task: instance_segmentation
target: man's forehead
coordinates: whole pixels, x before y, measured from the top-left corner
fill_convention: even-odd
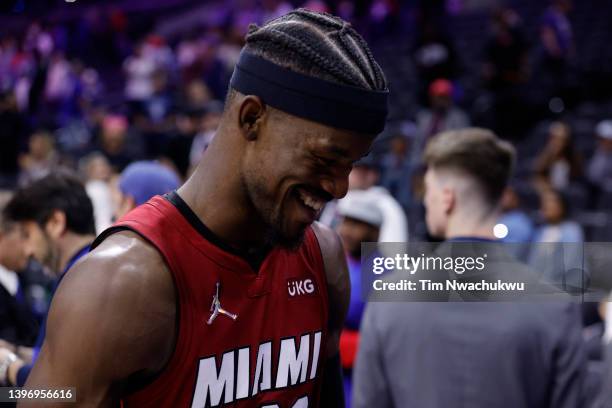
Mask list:
[[[329,127],[326,131],[309,131],[308,134],[311,146],[320,150],[324,150],[330,154],[342,157],[350,157],[356,154],[363,155],[369,150],[374,138],[365,135],[361,135],[354,132],[334,129],[329,131]]]

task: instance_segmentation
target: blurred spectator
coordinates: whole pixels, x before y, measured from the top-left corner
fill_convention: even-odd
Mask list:
[[[541,207],[540,211],[543,223],[535,232],[531,251],[529,255],[529,263],[546,281],[559,286],[568,291],[580,291],[584,289],[587,277],[583,271],[585,261],[582,247],[574,244],[584,242],[584,234],[581,225],[568,218],[566,199],[559,193],[551,189],[540,192]]]
[[[508,229],[508,233],[503,239],[504,242],[512,243],[511,249],[514,255],[520,260],[526,260],[528,249],[534,233],[534,225],[531,219],[520,206],[520,199],[516,192],[512,186],[508,186],[504,192],[501,201],[502,214],[498,222],[505,225]]]
[[[130,104],[132,112],[136,112],[143,109],[142,104],[153,95],[154,89],[153,77],[156,67],[154,60],[148,55],[144,54],[144,45],[141,43],[135,47],[134,54],[126,59],[123,66],[126,75],[125,90],[125,97]]]
[[[28,127],[26,119],[17,109],[16,100],[14,96],[11,92],[0,93],[0,189],[5,188],[13,188],[17,183],[17,179],[19,171],[18,159],[20,150],[25,147],[25,141],[27,137]]]
[[[206,105],[205,112],[202,122],[201,129],[194,138],[189,155],[189,174],[191,174],[200,161],[205,151],[214,138],[217,129],[219,125],[224,108],[224,104],[220,101],[211,101]]]
[[[597,124],[595,131],[598,141],[597,148],[588,165],[587,172],[587,177],[591,184],[599,189],[603,189],[608,191],[612,191],[612,120],[604,120]]]
[[[489,87],[494,90],[505,89],[524,82],[527,76],[528,50],[527,41],[522,31],[520,18],[516,12],[509,8],[502,8],[495,11],[492,18],[492,34],[485,47],[484,77]]]
[[[546,11],[542,17],[540,29],[540,37],[546,58],[545,62],[553,69],[561,68],[566,61],[574,52],[573,33],[572,26],[568,16],[572,9],[572,0],[552,0],[551,5]]]
[[[120,171],[124,169],[129,163],[142,157],[144,153],[144,147],[139,136],[133,132],[130,132],[129,123],[125,116],[114,114],[109,114],[104,117],[98,140],[100,150],[106,157],[115,170]]]
[[[178,188],[181,183],[179,178],[174,172],[163,165],[156,162],[148,161],[139,161],[131,164],[122,172],[117,181],[113,186],[113,198],[115,205],[115,220],[119,219],[133,209],[138,206],[143,204],[156,195],[162,195]]]
[[[570,126],[563,122],[553,122],[549,128],[549,136],[546,144],[544,148],[535,160],[535,173],[538,184],[551,187],[557,190],[563,190],[570,186],[570,182],[579,181],[583,175],[583,169],[582,160],[575,148],[572,138]]]
[[[543,58],[541,63],[542,73],[541,77],[548,89],[549,96],[564,96],[567,84],[566,79],[568,64],[575,52],[574,38],[572,26],[568,16],[572,8],[572,0],[551,0],[551,5],[542,16],[540,28],[540,36],[543,52]]]
[[[59,162],[58,154],[55,148],[55,142],[51,134],[44,130],[40,130],[31,135],[29,143],[29,148],[28,152],[20,156],[19,160],[21,171],[19,179],[19,183],[22,185],[45,176],[58,166]]]
[[[494,129],[501,137],[516,139],[518,135],[522,134],[525,125],[529,123],[531,115],[529,110],[524,108],[528,100],[524,86],[529,78],[528,55],[529,47],[523,30],[520,17],[514,10],[508,7],[497,9],[492,16],[492,31],[484,49],[483,77],[486,87],[492,92],[493,102],[491,108],[491,115]]]
[[[412,154],[414,162],[419,162],[421,154],[429,138],[437,133],[449,130],[456,130],[469,126],[469,120],[467,116],[460,108],[455,106],[453,102],[453,85],[449,80],[443,79],[438,79],[431,83],[429,88],[430,108],[422,110],[418,113],[416,122],[418,131],[417,136]]]
[[[185,93],[184,97],[186,106],[191,108],[195,108],[205,106],[208,102],[212,100],[212,96],[210,90],[204,81],[200,80],[194,80],[187,83],[185,87]]]
[[[186,177],[190,166],[190,155],[194,139],[201,129],[205,111],[204,107],[194,107],[178,113],[176,119],[176,131],[172,136],[169,142],[167,150],[164,155],[176,168],[181,177]]]
[[[409,150],[411,140],[409,135],[400,132],[391,139],[389,152],[382,158],[381,163],[382,170],[381,185],[386,188],[397,201],[406,209],[410,208],[411,198],[411,190],[412,164],[410,160]]]
[[[33,346],[38,332],[38,325],[35,318],[26,305],[24,299],[23,289],[20,285],[18,276],[16,272],[23,270],[26,266],[28,259],[32,254],[32,247],[28,239],[26,230],[23,226],[0,215],[0,339],[15,345]],[[5,206],[2,202],[0,209]]]
[[[61,281],[65,274],[76,261],[89,252],[89,247],[95,236],[95,227],[92,204],[83,186],[77,178],[66,172],[56,172],[18,189],[3,210],[3,217],[25,228],[29,237],[34,257],[50,269],[58,278],[57,285]],[[45,336],[45,324],[43,324],[37,339],[31,361],[18,359],[10,363],[7,381],[9,385],[23,386],[36,359]],[[0,348],[0,360],[11,350]]]
[[[367,191],[357,190],[351,190],[339,204],[338,209],[341,219],[337,229],[344,248],[351,282],[351,294],[348,312],[340,339],[340,353],[344,376],[344,389],[346,408],[350,407],[350,400],[352,384],[352,371],[358,348],[359,340],[359,328],[365,304],[362,297],[361,276],[361,242],[377,242],[383,218],[376,201],[376,196]]]
[[[380,177],[380,168],[378,164],[371,156],[368,156],[355,164],[349,176],[349,190],[363,190],[376,197],[377,205],[383,216],[383,221],[381,225],[379,240],[381,242],[408,242],[408,226],[405,212],[397,200],[393,198],[385,188],[379,185]]]
[[[440,25],[430,21],[426,21],[423,26],[422,31],[414,47],[413,54],[416,66],[418,70],[421,91],[419,93],[419,99],[425,104],[427,100],[427,92],[431,85],[436,79],[441,78],[454,79],[458,71],[458,63],[456,53],[449,37],[445,35],[441,32]]]
[[[111,189],[109,183],[112,176],[112,169],[108,161],[105,156],[98,152],[94,152],[82,158],[79,162],[79,170],[81,176],[85,181],[85,188],[93,206],[96,229],[96,233],[100,233],[111,225],[113,221],[114,211],[114,207]]]

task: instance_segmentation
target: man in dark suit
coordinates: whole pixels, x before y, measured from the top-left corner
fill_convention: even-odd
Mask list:
[[[460,408],[579,408],[586,361],[582,342],[580,314],[576,304],[556,301],[535,303],[521,302],[494,303],[488,294],[474,293],[463,296],[444,292],[437,303],[397,302],[372,302],[367,306],[361,329],[361,341],[354,374],[353,407]],[[442,249],[464,242],[495,246],[494,230],[499,214],[499,202],[512,170],[515,149],[484,129],[466,129],[443,133],[433,138],[426,149],[425,158],[428,168],[425,178],[426,224],[431,235],[445,239]],[[515,278],[526,277],[526,269],[506,263],[493,263],[493,274],[500,277],[514,271]],[[543,295],[564,298],[564,293],[548,293],[550,287],[542,285]],[[471,276],[467,273],[460,278],[468,281]],[[447,302],[450,298],[466,302]]]
[[[19,281],[16,271],[23,270],[32,252],[32,248],[23,227],[18,223],[12,222],[0,216],[0,340],[1,344],[8,344],[33,345],[38,332],[38,325],[36,319],[26,305],[20,288]],[[0,384],[2,381],[2,370],[0,370]]]

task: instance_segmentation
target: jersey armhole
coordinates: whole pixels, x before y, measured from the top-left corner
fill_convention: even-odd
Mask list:
[[[180,332],[180,320],[181,316],[180,301],[177,283],[174,274],[171,269],[168,261],[160,249],[149,239],[143,234],[133,227],[126,225],[116,225],[108,228],[98,235],[90,246],[92,250],[101,244],[108,237],[116,233],[124,231],[128,231],[136,234],[154,248],[155,248],[162,258],[168,269],[172,278],[175,297],[176,318],[175,319],[175,339],[172,351],[168,359],[160,370],[154,374],[139,376],[140,371],[135,372],[126,379],[126,383],[122,385],[122,389],[120,398],[122,399],[138,392],[153,384],[166,370],[171,362],[176,356]]]

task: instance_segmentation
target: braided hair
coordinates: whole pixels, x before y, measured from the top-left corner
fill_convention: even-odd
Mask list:
[[[319,13],[304,9],[299,9],[270,21],[261,27],[251,23],[247,32],[245,50],[281,66],[302,74],[342,84],[370,90],[387,90],[387,82],[383,72],[375,60],[364,39],[344,20],[326,13]]]

